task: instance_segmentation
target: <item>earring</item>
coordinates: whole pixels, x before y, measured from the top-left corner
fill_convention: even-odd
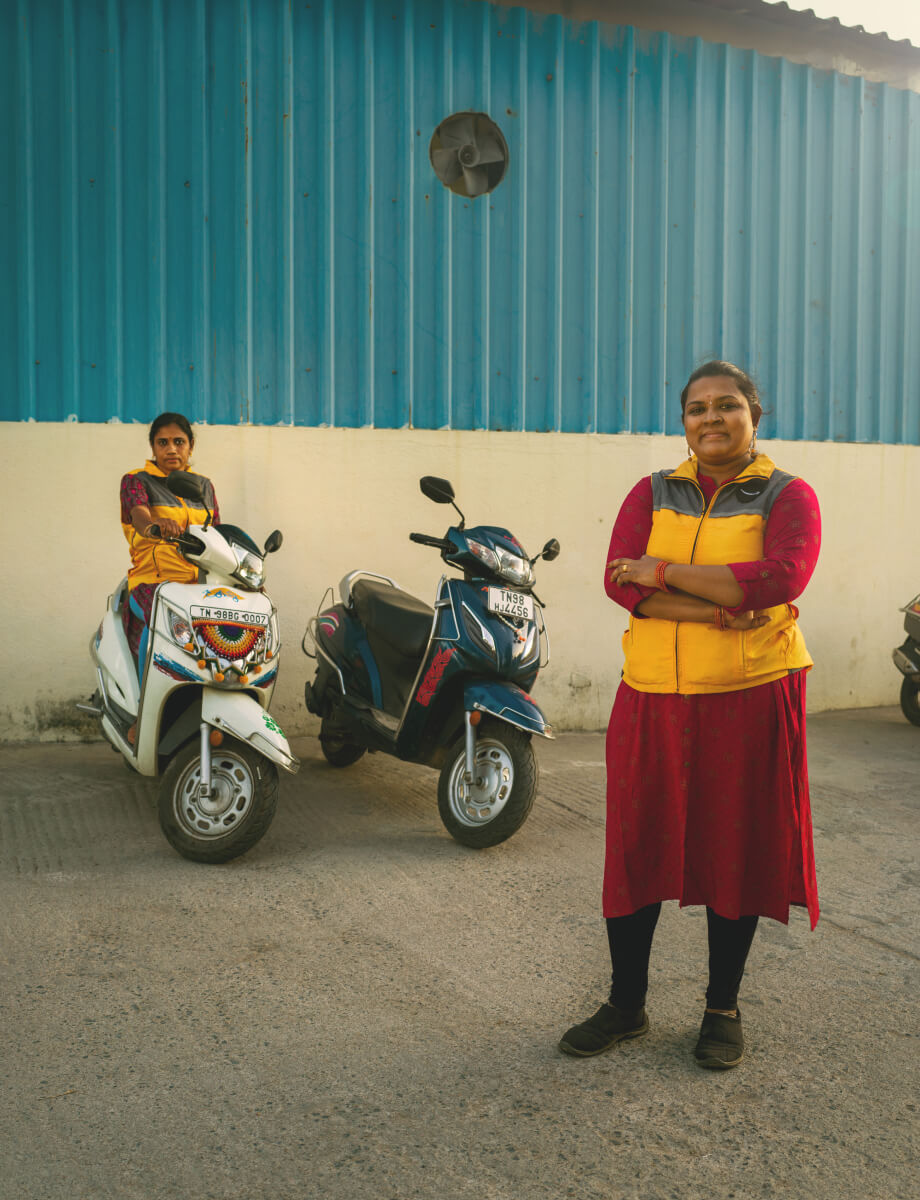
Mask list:
[[[750,454],[754,457],[756,457],[758,452],[756,446],[757,430],[756,432],[756,428],[753,433],[752,439],[749,450]]]
[[[693,452],[688,443],[687,447],[688,451],[688,460],[692,460],[693,456]]]

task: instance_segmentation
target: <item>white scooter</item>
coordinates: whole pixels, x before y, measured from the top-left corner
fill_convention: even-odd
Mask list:
[[[183,856],[198,862],[221,863],[245,853],[266,833],[275,813],[278,783],[277,765],[294,774],[301,766],[268,708],[277,676],[280,640],[276,610],[263,590],[264,555],[278,550],[283,540],[279,530],[269,535],[262,552],[244,531],[230,524],[212,525],[210,511],[204,525],[192,525],[172,543],[187,561],[199,567],[199,583],[163,582],[156,590],[145,645],[136,666],[123,627],[123,606],[130,601],[126,578],[109,598],[106,613],[91,642],[90,653],[96,668],[97,690],[91,702],[77,706],[99,717],[104,737],[141,776],[160,777],[158,809],[160,825],[168,841]],[[177,470],[166,481],[172,493],[205,507],[201,477]]]

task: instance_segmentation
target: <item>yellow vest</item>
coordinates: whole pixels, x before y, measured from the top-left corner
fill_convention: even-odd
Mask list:
[[[132,524],[122,522],[122,528],[130,547],[131,565],[128,574],[129,590],[143,583],[159,583],[167,580],[186,583],[197,582],[198,568],[185,560],[174,546],[160,539],[146,538],[137,532]],[[191,524],[204,524],[208,511],[173,495],[165,484],[166,474],[149,459],[145,466],[129,473],[141,475],[148,493],[153,522],[168,518],[176,521],[184,528]],[[208,482],[206,500],[213,511],[213,489]]]
[[[637,691],[657,693],[720,693],[758,686],[813,665],[796,621],[797,609],[789,603],[766,609],[770,621],[759,629],[721,631],[713,625],[632,616],[623,640],[625,682]],[[713,565],[757,561],[763,558],[763,533],[772,504],[794,477],[778,470],[768,457],[760,453],[751,465],[733,480],[721,486],[708,505],[697,482],[697,458],[686,461],[674,471],[661,471],[652,476],[653,516],[647,554],[680,564]]]

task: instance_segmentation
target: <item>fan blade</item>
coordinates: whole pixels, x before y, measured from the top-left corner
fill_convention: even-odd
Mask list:
[[[461,176],[461,169],[456,150],[434,149],[431,155],[433,165],[439,178],[445,185],[450,186]]]
[[[476,146],[479,152],[479,163],[484,164],[504,161],[505,153],[498,139],[488,133],[484,133],[477,138]]]
[[[462,168],[468,196],[474,198],[488,190],[488,173],[484,168],[478,167],[467,168]]]
[[[454,119],[443,122],[439,128],[439,135],[442,145],[446,148],[458,149],[462,146],[473,142],[474,137],[471,117],[461,116]]]

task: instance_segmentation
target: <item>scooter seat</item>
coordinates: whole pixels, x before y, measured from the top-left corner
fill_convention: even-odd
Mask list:
[[[420,658],[428,642],[433,620],[433,609],[410,594],[390,585],[366,579],[358,579],[352,587],[352,595],[357,615],[364,627],[405,657]]]

